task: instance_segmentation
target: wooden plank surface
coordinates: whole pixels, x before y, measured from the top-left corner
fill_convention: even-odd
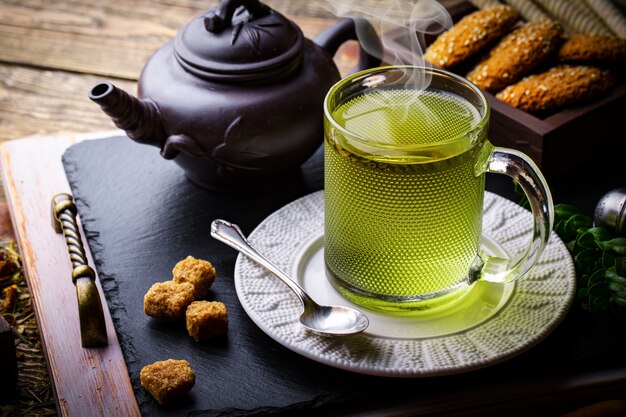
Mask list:
[[[68,133],[54,137],[36,137],[3,143],[0,147],[3,177],[15,232],[19,245],[47,360],[48,368],[55,390],[59,412],[64,416],[140,416],[139,411],[115,331],[98,282],[98,289],[103,300],[108,337],[108,344],[105,348],[83,349],[81,343],[76,294],[71,278],[71,266],[63,236],[53,232],[51,220],[51,198],[56,193],[69,191],[60,158],[66,147],[82,138]],[[93,264],[88,248],[84,241],[89,261]]]
[[[193,2],[176,4],[161,2],[135,1],[106,1],[102,2],[84,1],[51,2],[43,0],[26,0],[4,3],[0,9],[0,55],[5,61],[40,68],[53,69],[134,80],[138,78],[144,64],[154,51],[176,35],[177,30],[202,11],[216,5],[217,1]],[[314,36],[329,24],[329,19],[311,17],[300,21],[301,27],[306,36]],[[277,5],[281,11],[282,5]]]
[[[59,131],[78,132],[91,132],[115,129],[111,119],[102,112],[99,107],[89,100],[87,94],[92,87],[104,78],[99,76],[77,74],[52,70],[39,70],[27,67],[19,67],[0,64],[0,140],[4,141],[34,135],[44,135]],[[135,82],[116,79],[115,84],[129,92],[135,92]]]

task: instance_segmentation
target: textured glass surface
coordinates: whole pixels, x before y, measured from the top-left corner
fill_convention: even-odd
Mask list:
[[[338,283],[365,295],[408,298],[445,290],[464,280],[479,251],[484,183],[484,175],[475,175],[475,167],[485,138],[481,137],[477,144],[461,136],[475,126],[480,117],[477,111],[463,99],[446,93],[408,90],[382,90],[372,94],[362,95],[338,107],[332,115],[336,122],[354,134],[383,145],[375,152],[359,152],[340,131],[327,127],[325,141],[325,261],[330,273]],[[437,152],[415,150],[409,155],[395,153],[393,145],[431,144],[458,138],[447,147],[439,147]]]

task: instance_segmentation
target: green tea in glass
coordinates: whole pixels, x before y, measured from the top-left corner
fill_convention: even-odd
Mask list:
[[[395,313],[413,313],[442,308],[461,298],[476,280],[507,282],[522,276],[537,259],[547,242],[553,219],[551,197],[544,179],[532,161],[520,152],[494,147],[487,139],[489,105],[481,91],[465,79],[443,71],[421,67],[395,66],[371,69],[353,75],[337,83],[329,92],[325,101],[325,213],[324,256],[328,276],[335,288],[346,298],[367,308]],[[489,257],[480,248],[485,172],[504,173],[517,179],[531,201],[534,218],[534,230],[529,248],[521,258],[513,260]]]

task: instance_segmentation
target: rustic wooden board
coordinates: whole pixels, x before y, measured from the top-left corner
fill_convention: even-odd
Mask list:
[[[35,312],[47,358],[50,376],[55,387],[58,409],[62,416],[138,416],[139,412],[111,318],[105,305],[105,317],[109,342],[106,347],[95,349],[82,349],[75,291],[71,279],[71,266],[63,237],[54,233],[51,221],[51,198],[55,193],[70,191],[65,178],[60,157],[66,147],[80,139],[76,135],[65,134],[54,137],[37,137],[4,143],[0,147],[3,176],[15,234],[19,244]],[[87,254],[92,264],[91,256],[88,249]]]

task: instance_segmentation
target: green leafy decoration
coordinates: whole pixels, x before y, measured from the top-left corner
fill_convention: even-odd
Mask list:
[[[611,311],[619,318],[626,319],[626,237],[616,237],[610,230],[600,227],[594,227],[592,218],[584,214],[573,205],[565,204],[555,204],[554,209],[555,215],[554,230],[564,242],[573,257],[577,276],[577,298],[583,309],[591,313]],[[529,207],[528,201],[520,188],[516,185],[515,192],[521,195],[520,205],[525,208]]]

